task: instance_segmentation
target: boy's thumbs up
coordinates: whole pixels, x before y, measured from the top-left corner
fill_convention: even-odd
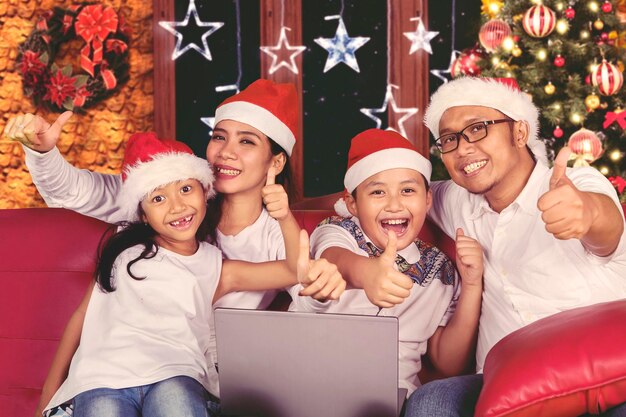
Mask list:
[[[559,152],[556,158],[555,158],[552,175],[550,181],[550,191],[556,188],[562,178],[566,176],[567,163],[572,152],[569,147],[565,146]]]
[[[274,185],[276,181],[276,169],[272,164],[268,170],[267,174],[266,185]]]
[[[397,254],[397,235],[392,231],[388,231],[387,234],[388,238],[387,245],[384,251],[380,257],[388,261],[389,265],[394,265]]]

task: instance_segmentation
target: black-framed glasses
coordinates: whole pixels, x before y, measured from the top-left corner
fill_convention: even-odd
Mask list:
[[[442,154],[452,152],[458,148],[460,139],[462,137],[469,143],[477,142],[485,138],[488,134],[488,126],[491,125],[508,122],[515,122],[515,120],[508,118],[502,119],[483,121],[473,123],[467,126],[459,132],[447,133],[441,136],[435,140],[435,144]]]

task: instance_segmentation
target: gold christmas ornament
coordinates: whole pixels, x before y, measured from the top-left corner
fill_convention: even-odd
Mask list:
[[[602,20],[598,19],[595,21],[594,21],[593,25],[596,30],[602,30],[604,27],[604,22]]]
[[[498,16],[503,6],[503,1],[497,0],[482,0],[481,14],[485,15],[492,19],[497,16]]]
[[[586,97],[585,102],[586,107],[591,110],[596,110],[600,105],[600,97],[594,94],[591,94]]]
[[[551,82],[548,82],[548,83],[544,88],[545,93],[549,95],[555,94],[556,88]]]
[[[515,46],[512,50],[511,52],[514,57],[520,57],[522,54],[522,50],[517,46]]]

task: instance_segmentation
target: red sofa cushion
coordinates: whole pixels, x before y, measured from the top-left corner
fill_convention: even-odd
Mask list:
[[[484,383],[475,412],[476,417],[563,417],[576,416],[586,413],[597,414],[626,401],[626,299],[565,311],[537,321],[508,335],[497,343],[488,354],[484,368]]]

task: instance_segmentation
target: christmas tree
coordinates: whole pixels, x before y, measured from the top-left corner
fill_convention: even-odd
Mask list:
[[[521,89],[531,95],[540,112],[541,138],[545,141],[551,158],[563,145],[569,145],[574,153],[575,165],[591,164],[612,180],[626,176],[626,121],[625,90],[623,83],[624,62],[626,55],[625,42],[626,0],[482,0],[481,14],[483,22],[479,32],[480,45],[485,52],[479,64],[482,76],[516,78]]]

